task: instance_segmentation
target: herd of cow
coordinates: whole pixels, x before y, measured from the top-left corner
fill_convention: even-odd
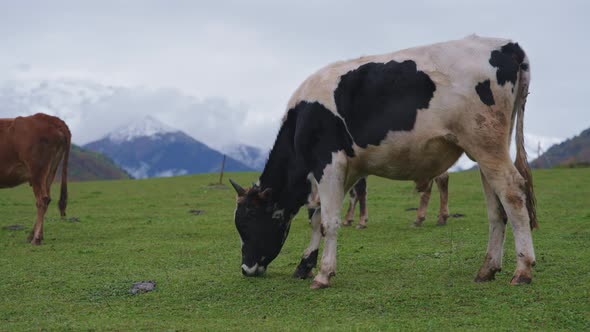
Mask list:
[[[336,272],[336,243],[339,226],[350,224],[357,200],[360,204],[361,216],[358,228],[366,227],[366,176],[375,175],[392,179],[414,181],[421,196],[416,225],[423,223],[433,181],[440,187],[441,203],[438,224],[444,225],[448,216],[448,176],[445,171],[464,153],[479,164],[489,219],[489,241],[485,258],[475,281],[490,281],[501,268],[506,224],[510,220],[515,240],[517,262],[512,284],[530,283],[535,259],[531,230],[537,226],[532,178],[526,158],[523,139],[523,117],[530,79],[530,68],[528,57],[519,45],[509,40],[472,36],[462,39],[334,63],[319,70],[304,81],[291,98],[275,142],[260,178],[252,187],[244,188],[230,180],[237,193],[235,224],[242,242],[242,274],[249,276],[261,275],[279,253],[288,235],[292,219],[305,204],[309,210],[312,237],[294,274],[298,278],[309,278],[317,264],[320,243],[323,237],[325,243],[320,266],[311,288],[326,288]],[[37,220],[29,238],[32,244],[40,244],[43,238],[43,219],[50,201],[50,187],[62,160],[60,212],[64,217],[67,200],[67,165],[71,134],[66,124],[58,118],[43,114],[0,120],[0,189],[29,182],[36,197]],[[344,224],[339,218],[345,194],[351,190],[351,203]],[[512,163],[509,153],[511,134],[516,129],[516,162]]]

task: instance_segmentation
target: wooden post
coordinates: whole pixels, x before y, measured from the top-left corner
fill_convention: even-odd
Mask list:
[[[223,160],[222,161],[220,175],[219,184],[222,184],[222,181],[224,172],[224,168],[226,159],[226,155],[224,153],[223,158]]]

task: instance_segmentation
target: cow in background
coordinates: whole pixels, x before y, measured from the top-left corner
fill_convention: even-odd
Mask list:
[[[28,241],[35,245],[41,244],[43,237],[43,225],[44,217],[50,202],[50,188],[60,163],[63,161],[62,166],[60,199],[58,205],[61,216],[64,217],[67,203],[67,180],[68,160],[71,143],[71,134],[67,125],[59,118],[41,113],[30,116],[7,119],[0,119],[0,188],[9,188],[28,182],[32,188],[36,199],[37,217],[34,227],[29,236]]]
[[[354,220],[354,216],[357,203],[360,205],[359,218],[359,224],[355,227],[358,229],[363,229],[367,227],[368,216],[368,212],[366,204],[367,196],[367,183],[365,176],[359,180],[349,192],[349,206],[342,226],[351,226]],[[441,226],[446,225],[449,216],[448,203],[448,181],[449,177],[447,171],[434,179],[439,190],[440,198],[440,206],[437,225]],[[433,181],[430,181],[425,188],[417,188],[420,192],[420,204],[417,210],[417,216],[414,222],[414,226],[421,226],[426,218],[427,209],[431,193]]]

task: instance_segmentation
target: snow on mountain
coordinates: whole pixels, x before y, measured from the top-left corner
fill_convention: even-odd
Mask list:
[[[263,170],[267,160],[270,151],[256,147],[240,144],[236,144],[223,147],[221,151],[227,155],[251,167],[256,170]]]
[[[529,162],[537,158],[546,151],[553,145],[563,142],[564,138],[551,137],[525,133],[524,135],[525,141],[525,149],[526,149]],[[471,160],[464,154],[449,170],[449,172],[454,172],[473,168],[477,163]],[[514,159],[516,155],[516,149],[514,139],[510,147],[511,157]]]
[[[155,139],[162,134],[180,132],[180,131],[169,126],[163,123],[151,116],[146,116],[138,121],[134,121],[125,125],[121,126],[110,133],[105,137],[115,142],[119,143],[132,140],[139,137],[151,137]]]

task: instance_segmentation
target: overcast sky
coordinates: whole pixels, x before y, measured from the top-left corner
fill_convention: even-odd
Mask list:
[[[41,97],[18,92],[18,86],[23,82],[95,87],[99,97],[77,101],[57,101],[47,110],[65,118],[73,129],[75,142],[84,143],[98,138],[123,122],[142,115],[151,114],[171,126],[180,128],[211,145],[220,145],[238,141],[264,147],[271,147],[288,99],[299,83],[314,71],[331,62],[363,55],[388,52],[434,42],[460,38],[473,33],[484,36],[507,37],[520,43],[530,57],[532,73],[531,94],[528,100],[525,130],[533,134],[568,138],[590,126],[590,112],[585,101],[590,92],[588,86],[590,45],[588,41],[590,1],[461,1],[457,0],[435,1],[184,1],[6,1],[0,0],[0,81],[4,88],[0,101],[4,100],[11,107],[0,106],[0,117],[30,114],[22,99]],[[73,97],[45,97],[49,99]]]

